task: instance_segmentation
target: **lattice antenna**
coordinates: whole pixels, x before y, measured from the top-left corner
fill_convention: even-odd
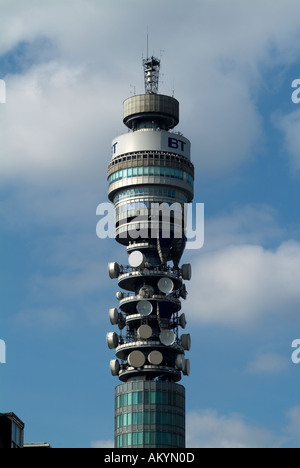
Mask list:
[[[158,94],[159,80],[160,64],[160,60],[152,56],[151,58],[144,59],[143,62],[144,71],[145,85],[145,93],[148,94]]]

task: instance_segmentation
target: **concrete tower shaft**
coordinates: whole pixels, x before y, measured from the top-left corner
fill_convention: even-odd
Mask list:
[[[128,260],[124,266],[112,261],[108,267],[110,277],[117,280],[120,290],[116,295],[120,307],[109,309],[110,324],[118,326],[119,331],[106,334],[108,347],[115,350],[117,359],[112,360],[110,364],[112,376],[118,376],[122,383],[116,388],[115,405],[115,447],[172,447],[177,448],[185,446],[185,388],[178,384],[183,375],[190,374],[190,363],[184,354],[192,347],[190,334],[180,334],[179,329],[187,327],[185,313],[180,314],[182,299],[186,299],[187,293],[184,281],[191,279],[191,265],[179,266],[186,242],[185,230],[186,206],[193,198],[194,168],[190,159],[190,142],[179,133],[169,132],[179,123],[179,102],[174,98],[157,94],[160,61],[152,57],[143,61],[145,77],[146,94],[129,98],[124,103],[124,123],[129,129],[129,133],[117,137],[112,144],[112,159],[108,169],[108,195],[115,209],[116,240],[127,248]]]

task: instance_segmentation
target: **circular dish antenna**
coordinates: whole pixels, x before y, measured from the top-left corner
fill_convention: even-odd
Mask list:
[[[109,309],[109,315],[110,321],[112,325],[117,325],[119,320],[119,314],[118,309],[114,308],[110,308],[112,309]]]
[[[160,335],[159,337],[162,344],[163,344],[166,346],[170,346],[174,344],[175,343],[176,337],[174,333],[170,330],[163,330]]]
[[[158,287],[160,291],[166,294],[168,294],[172,292],[174,288],[174,284],[172,280],[168,278],[161,278],[158,282]]]
[[[119,374],[120,368],[120,364],[118,360],[111,360],[110,362],[110,366],[111,374],[114,376],[118,376]]]
[[[153,332],[151,327],[147,325],[143,325],[139,327],[138,332],[138,336],[143,339],[148,339],[152,336]]]
[[[192,277],[192,271],[191,264],[185,264],[183,265],[182,266],[182,276],[183,280],[185,280],[190,281]]]
[[[179,324],[184,330],[186,327],[187,323],[185,314],[184,313],[180,315],[179,320]]]
[[[111,279],[115,279],[119,277],[120,272],[120,268],[119,264],[115,262],[112,262],[108,264],[108,272]]]
[[[108,333],[106,338],[109,349],[113,349],[117,348],[117,347],[119,343],[119,338],[117,334],[118,333],[112,332]]]
[[[148,361],[153,365],[159,365],[161,364],[163,360],[163,356],[161,352],[154,350],[156,351],[152,351],[148,356]]]
[[[134,351],[130,353],[128,357],[128,361],[131,367],[138,368],[142,367],[145,363],[146,360],[144,354],[140,351]]]
[[[185,359],[183,354],[178,354],[176,358],[176,359],[175,363],[177,367],[181,370],[183,369],[184,365],[184,363]]]
[[[189,334],[183,334],[181,337],[181,344],[184,350],[189,351],[191,348],[191,335]]]
[[[152,305],[149,301],[145,300],[138,302],[137,307],[136,305],[137,312],[141,315],[145,317],[150,315],[151,314],[153,310],[153,306]]]
[[[184,359],[182,371],[184,375],[189,376],[190,374],[190,360],[188,359]]]
[[[120,291],[119,290],[116,294],[116,299],[118,300],[122,300],[124,297],[124,293],[123,293]]]
[[[133,251],[129,256],[129,263],[132,268],[140,268],[144,266],[145,262],[145,258],[142,252],[138,251]]]

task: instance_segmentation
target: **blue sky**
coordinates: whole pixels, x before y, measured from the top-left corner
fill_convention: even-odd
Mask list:
[[[161,94],[175,94],[181,105],[179,130],[192,142],[192,158],[196,168],[195,201],[205,203],[205,247],[185,252],[184,262],[193,262],[193,277],[184,307],[193,341],[191,353],[192,375],[182,380],[187,389],[187,444],[194,447],[300,447],[300,367],[291,362],[292,341],[300,338],[300,225],[299,218],[300,129],[300,105],[292,103],[292,82],[300,77],[300,3],[296,0],[254,0],[248,3],[237,0],[152,0],[100,0],[0,0],[0,79],[6,80],[7,102],[0,107],[0,336],[7,344],[7,363],[0,365],[0,412],[13,411],[26,423],[26,442],[47,441],[55,447],[103,447],[112,445],[114,388],[118,381],[110,376],[109,361],[115,356],[106,347],[105,335],[111,328],[107,309],[116,306],[117,284],[108,278],[106,271],[108,261],[126,262],[126,252],[112,240],[98,240],[96,233],[98,203],[107,201],[106,169],[109,162],[111,141],[126,130],[122,123],[122,103],[134,90],[143,94],[142,54],[146,55],[146,34],[148,25],[151,52],[162,57]]]

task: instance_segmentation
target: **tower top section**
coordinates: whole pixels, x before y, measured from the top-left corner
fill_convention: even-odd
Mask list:
[[[158,94],[160,65],[161,61],[153,56],[143,60],[145,87],[145,94],[132,96],[123,102],[123,122],[129,129],[133,131],[149,129],[158,130],[170,130],[177,126],[179,122],[179,102],[173,97]]]
[[[143,62],[144,71],[145,85],[145,93],[148,94],[158,94],[159,80],[160,64],[160,60],[152,56],[151,58],[144,59]]]

